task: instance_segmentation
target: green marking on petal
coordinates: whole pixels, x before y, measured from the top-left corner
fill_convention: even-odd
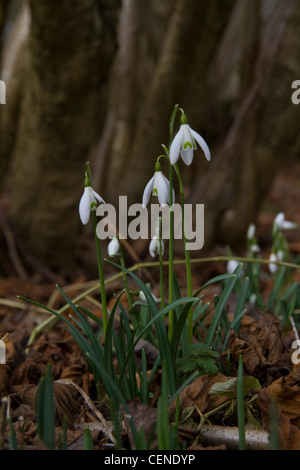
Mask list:
[[[91,202],[90,206],[90,210],[96,210],[97,206],[97,203],[93,201],[94,202]]]
[[[153,188],[152,195],[157,196],[158,196],[158,193],[157,188]]]
[[[190,148],[192,149],[193,147],[192,143],[188,141],[186,141],[183,146],[183,147],[186,151],[189,147]]]

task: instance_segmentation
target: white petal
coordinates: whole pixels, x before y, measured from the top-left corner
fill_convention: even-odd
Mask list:
[[[79,211],[80,219],[85,226],[88,222],[90,217],[90,194],[89,187],[85,187],[84,190],[83,194],[80,201],[79,207]]]
[[[235,260],[229,260],[227,264],[227,271],[229,274],[233,274],[236,268],[238,267],[239,263]]]
[[[147,184],[144,191],[143,195],[142,204],[145,208],[146,207],[148,203],[152,192],[154,179],[154,175]]]
[[[182,141],[182,149],[187,150],[190,148],[191,149],[196,149],[196,145],[192,135],[190,126],[188,124],[184,124],[180,127],[182,127],[183,136]]]
[[[271,263],[268,265],[270,273],[274,274],[277,271],[278,267],[276,264]],[[269,258],[269,261],[277,261],[277,258],[275,254],[273,253],[272,252]]]
[[[92,192],[95,198],[96,199],[101,203],[105,203],[105,202],[99,194],[91,188],[92,190]]]
[[[183,139],[183,132],[182,125],[181,125],[179,130],[175,137],[174,138],[171,144],[169,156],[170,160],[170,162],[173,166],[176,163],[179,157]]]
[[[284,221],[282,225],[282,228],[285,229],[289,230],[291,229],[295,229],[299,226],[297,224],[289,221]]]
[[[247,232],[247,238],[248,240],[252,240],[255,236],[255,229],[256,229],[254,224],[253,223],[249,225]]]
[[[180,153],[183,160],[186,165],[188,166],[192,163],[193,159],[194,151],[192,148],[190,148],[186,150],[183,149],[182,148]]]
[[[153,187],[157,189],[157,194],[159,202],[161,205],[166,204],[169,202],[169,182],[166,177],[165,177],[161,171],[156,171],[154,176],[154,180]]]
[[[108,247],[108,255],[111,257],[115,256],[119,253],[120,249],[119,240],[115,237],[109,242]]]
[[[210,161],[211,157],[210,151],[204,139],[196,132],[192,129],[190,127],[190,131],[192,135],[196,141],[202,149],[204,153],[207,160]]]
[[[159,239],[155,234],[149,245],[149,250],[150,254],[153,258],[159,255],[160,246]],[[164,244],[163,240],[161,240],[161,244],[162,254],[164,253]]]
[[[149,251],[150,255],[154,258],[159,252],[159,240],[155,235],[154,237],[151,241],[149,245]]]
[[[279,212],[281,213],[278,213],[274,220],[274,226],[277,226],[279,230],[282,228],[285,218],[285,216],[283,212]]]

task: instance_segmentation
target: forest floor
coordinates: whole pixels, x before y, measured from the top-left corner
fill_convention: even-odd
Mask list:
[[[113,448],[113,444],[109,438],[110,428],[106,402],[99,402],[96,397],[92,376],[76,342],[60,322],[41,332],[26,352],[28,339],[33,329],[47,318],[48,314],[20,300],[16,296],[22,296],[55,308],[60,308],[64,303],[56,289],[55,282],[41,274],[37,274],[23,280],[16,275],[0,278],[0,339],[6,335],[6,364],[0,365],[0,397],[9,396],[9,412],[20,449],[35,450],[46,448],[38,437],[34,406],[36,390],[40,379],[45,373],[47,364],[51,362],[54,381],[60,380],[55,389],[56,399],[56,415],[57,434],[62,430],[62,415],[68,416],[67,449],[71,450],[82,449],[84,436],[84,423],[98,421],[100,416],[107,423],[91,431],[94,448],[99,450]],[[240,336],[231,341],[232,354],[235,358],[239,348],[243,348],[244,369],[247,374],[257,378],[261,385],[257,400],[248,408],[261,427],[257,430],[253,448],[262,446],[271,418],[269,404],[271,395],[275,400],[277,408],[279,445],[281,449],[300,449],[300,368],[291,362],[291,345],[296,333],[292,328],[281,328],[278,319],[272,313],[250,308],[242,320]],[[199,416],[207,414],[229,398],[221,395],[208,395],[212,383],[225,381],[226,377],[220,373],[213,376],[203,375],[186,387],[180,395],[180,411],[192,410],[189,419],[182,421],[178,429],[179,437],[188,449],[224,449],[237,448],[236,439],[222,436],[206,440],[197,439],[199,433],[195,424],[199,423]],[[276,178],[260,212],[256,227],[258,242],[261,248],[263,258],[268,258],[271,247],[271,229],[274,218],[279,211],[284,211],[287,220],[300,224],[300,165],[292,165],[281,171]],[[133,418],[146,429],[154,422],[158,395],[160,390],[160,381],[158,376],[153,385],[151,402],[148,407],[135,400],[130,405]],[[193,265],[193,284],[200,287],[213,276],[227,272],[225,261]],[[90,281],[80,268],[67,288],[68,295],[72,298],[81,293]],[[233,429],[236,425],[236,414],[225,407],[227,414],[212,415],[209,424]],[[300,228],[286,234],[293,259],[300,254]],[[271,278],[265,265],[262,280],[262,295],[267,296],[271,288]],[[0,417],[0,437],[4,438],[3,448],[9,448],[8,431]],[[125,425],[123,435],[125,448],[133,449],[133,442],[129,431]],[[98,314],[97,307],[92,298],[86,298],[82,304]],[[180,283],[185,284],[185,269],[178,265],[176,269]],[[217,246],[207,255],[216,256],[225,254],[225,247]],[[109,296],[122,287],[116,283],[108,291]],[[232,313],[234,306],[234,296],[228,306],[228,316]],[[215,293],[212,288],[204,293],[210,299]],[[236,376],[236,363],[231,364],[232,377]],[[294,280],[300,280],[300,273],[293,272]],[[159,286],[153,285],[154,292],[159,292]],[[152,449],[156,446],[154,438]]]

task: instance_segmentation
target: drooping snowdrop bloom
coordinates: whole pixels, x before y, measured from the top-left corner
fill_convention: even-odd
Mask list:
[[[275,274],[278,268],[277,264],[273,263],[277,261],[278,261],[276,254],[272,252],[269,257],[269,262],[268,267],[271,274]]]
[[[275,254],[273,251],[270,255],[269,260],[270,262],[268,266],[269,268],[270,273],[273,274],[276,272],[277,272],[278,266],[278,265],[273,262],[279,261],[283,261],[284,257],[284,253],[282,250],[278,250]]]
[[[276,233],[281,230],[286,230],[295,229],[299,226],[297,224],[289,221],[285,220],[285,215],[283,212],[279,212],[275,218],[273,224],[273,232]]]
[[[255,229],[256,229],[254,224],[252,223],[251,223],[248,228],[247,233],[247,239],[249,240],[253,240],[255,237]]]
[[[158,235],[155,234],[151,241],[149,245],[149,250],[150,254],[153,258],[158,255],[159,255],[160,251],[160,242],[161,244],[162,255],[164,252],[164,244],[163,240],[160,240]]]
[[[177,161],[180,155],[187,166],[192,163],[194,151],[197,149],[197,143],[203,151],[205,156],[208,161],[210,161],[211,157],[210,151],[204,139],[188,125],[186,114],[182,114],[181,119],[181,124],[180,128],[178,132],[171,143],[169,159],[170,157],[170,162],[173,166]]]
[[[111,258],[112,257],[116,256],[120,254],[120,244],[118,239],[116,236],[109,242],[108,247],[108,254]]]
[[[235,270],[241,263],[240,263],[237,261],[233,259],[232,259],[227,262],[227,271],[229,274],[233,274]]]
[[[90,180],[87,176],[85,179],[85,185],[83,194],[80,201],[79,208],[79,213],[81,221],[85,225],[88,223],[90,216],[91,211],[96,209],[98,203],[103,203],[105,202],[97,192],[93,190],[91,185]]]
[[[147,302],[146,296],[145,295],[143,291],[140,291],[139,293],[139,297],[143,302]],[[159,303],[160,302],[160,298],[159,300],[153,293],[151,293],[152,297],[155,302],[155,303]]]
[[[168,179],[164,176],[162,172],[160,163],[158,161],[155,166],[155,171],[154,175],[147,184],[143,194],[142,204],[145,208],[149,201],[151,194],[158,197],[159,204],[163,206],[169,204],[169,187],[170,187]],[[173,189],[173,203],[175,199],[175,193]]]

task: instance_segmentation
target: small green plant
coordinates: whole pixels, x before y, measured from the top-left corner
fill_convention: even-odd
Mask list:
[[[203,343],[199,343],[190,345],[190,352],[177,360],[175,365],[177,373],[179,377],[186,377],[193,372],[197,371],[201,375],[207,374],[212,375],[216,374],[220,370],[216,364],[216,359],[220,355],[209,346]]]

